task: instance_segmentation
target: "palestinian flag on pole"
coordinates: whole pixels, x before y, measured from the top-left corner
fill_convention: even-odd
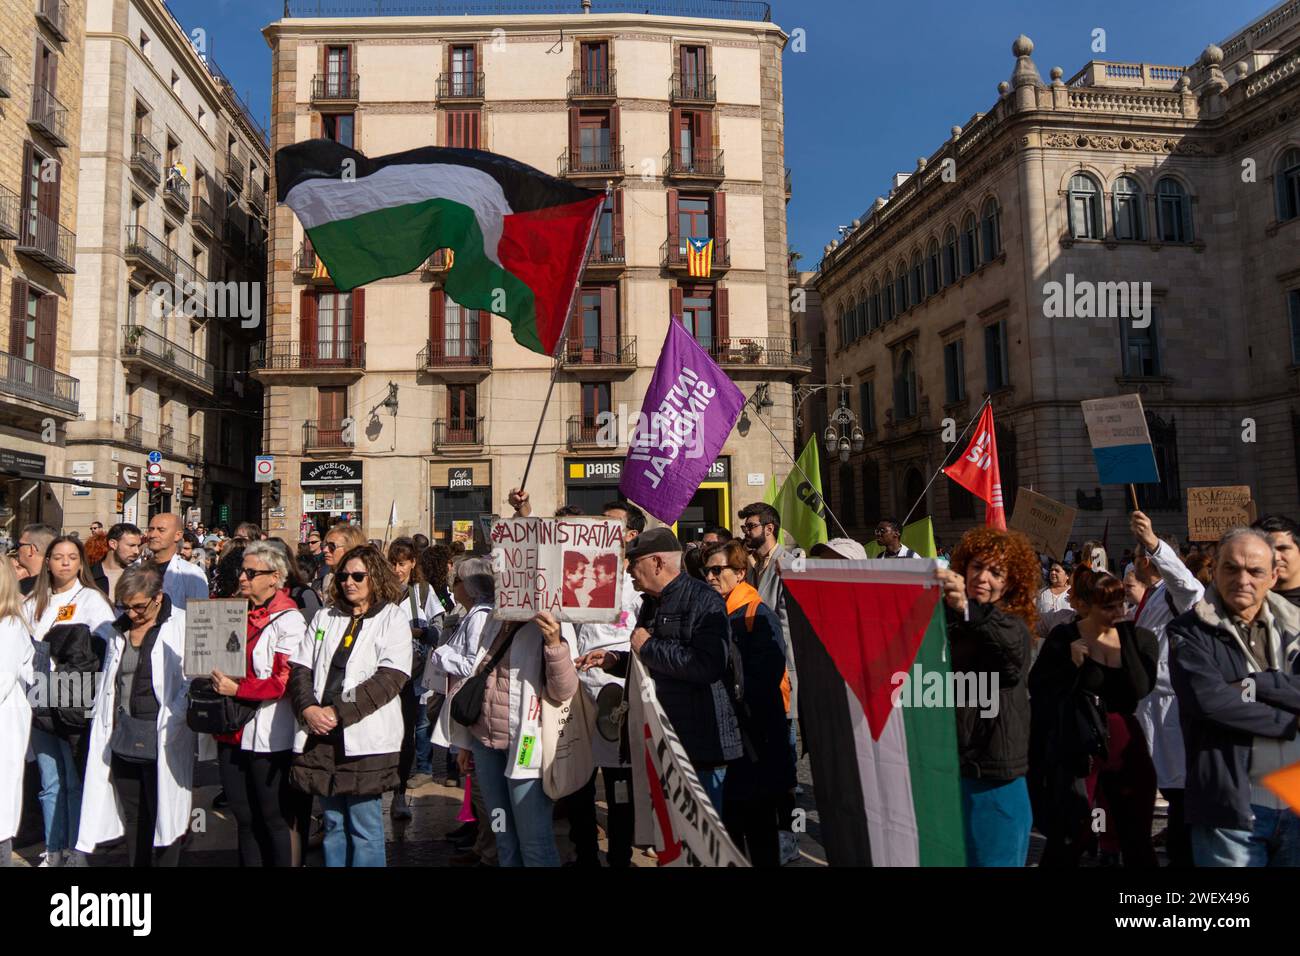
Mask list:
[[[950,684],[945,622],[935,560],[801,561],[797,565],[786,559],[781,566],[791,637],[799,676],[802,726],[812,771],[827,859],[832,866],[965,866],[965,855],[955,717],[951,696],[929,692]]]
[[[503,156],[477,150],[442,148],[422,148],[372,159],[330,140],[317,139],[286,146],[276,152],[277,199],[293,209],[338,290],[346,291],[382,278],[410,273],[439,248],[452,249],[455,258],[445,281],[446,292],[461,306],[502,315],[510,322],[516,342],[535,352],[551,355],[562,335],[605,194],[582,189]]]

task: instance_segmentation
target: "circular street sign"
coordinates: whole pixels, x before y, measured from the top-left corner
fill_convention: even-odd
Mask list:
[[[156,464],[161,462],[163,458],[161,452],[155,450],[150,452],[148,455],[148,462],[151,464]]]
[[[269,460],[258,460],[256,463],[256,470],[259,475],[268,475],[272,473],[274,465],[273,461]]]
[[[156,475],[161,474],[161,466],[159,463],[151,461],[147,466],[147,471],[149,475]]]

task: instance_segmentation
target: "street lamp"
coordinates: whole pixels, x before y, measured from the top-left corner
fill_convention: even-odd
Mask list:
[[[816,392],[824,389],[835,388],[841,389],[837,408],[829,415],[829,423],[823,435],[823,439],[828,455],[837,456],[841,462],[847,464],[852,454],[861,453],[865,447],[865,436],[857,420],[848,403],[848,383],[842,380],[838,385],[809,386],[801,392],[801,402]]]

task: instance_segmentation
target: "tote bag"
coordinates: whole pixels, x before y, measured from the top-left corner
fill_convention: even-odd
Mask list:
[[[584,689],[580,686],[569,701],[557,706],[542,698],[541,730],[542,742],[542,780],[545,793],[553,800],[558,800],[579,790],[591,780],[595,768],[592,750],[592,738],[594,718],[593,708]]]

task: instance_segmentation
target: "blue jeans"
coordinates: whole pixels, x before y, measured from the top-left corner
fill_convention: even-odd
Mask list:
[[[33,727],[31,734],[31,744],[35,754],[41,780],[39,798],[43,815],[46,851],[51,852],[67,850],[75,847],[78,833],[82,794],[82,783],[70,742],[55,735]]]
[[[319,798],[323,812],[325,829],[323,849],[327,867],[386,867],[382,796],[333,796]]]
[[[553,801],[545,794],[541,778],[507,780],[505,775],[509,757],[507,751],[487,748],[475,740],[471,748],[474,759],[474,777],[481,790],[488,812],[487,823],[495,833],[499,867],[559,867],[560,859],[555,840],[553,821]]]
[[[968,867],[1025,867],[1029,850],[1032,814],[1026,781],[1023,777],[1008,781],[964,778],[960,780]]]
[[[1276,810],[1252,804],[1252,810],[1255,816],[1254,827],[1250,831],[1193,824],[1190,831],[1194,864],[1198,867],[1300,867],[1300,818],[1290,810]]]
[[[417,701],[416,721],[414,726],[415,742],[415,756],[413,768],[414,773],[432,774],[432,757],[431,724],[429,720],[427,707]]]
[[[720,818],[722,814],[724,782],[727,770],[727,765],[721,765],[710,769],[702,770],[697,769],[696,773],[714,808]]]

